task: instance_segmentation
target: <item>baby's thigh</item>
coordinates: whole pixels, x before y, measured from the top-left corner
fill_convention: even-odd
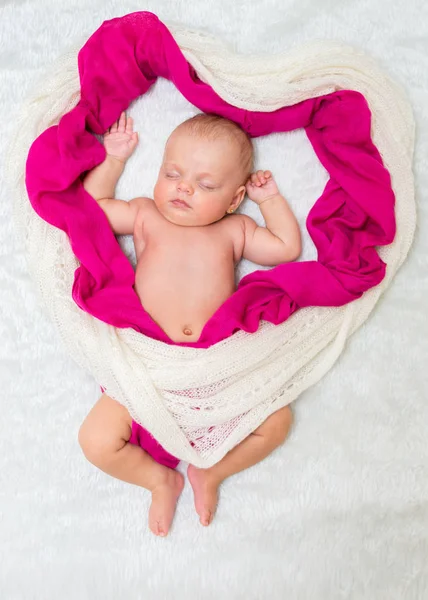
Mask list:
[[[130,439],[132,428],[132,419],[129,413],[124,406],[106,394],[103,394],[88,414],[81,426],[79,432],[79,442],[83,450],[89,447],[98,451],[114,451],[120,448],[126,442]]]

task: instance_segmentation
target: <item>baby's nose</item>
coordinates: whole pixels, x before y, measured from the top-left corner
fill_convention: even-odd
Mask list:
[[[193,189],[190,183],[185,181],[180,181],[178,185],[178,190],[185,193],[192,193]]]

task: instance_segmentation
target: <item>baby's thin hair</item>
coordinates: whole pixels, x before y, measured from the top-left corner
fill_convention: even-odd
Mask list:
[[[215,114],[210,114],[200,113],[180,124],[179,128],[184,128],[193,134],[202,136],[214,140],[225,136],[233,139],[238,143],[240,151],[240,160],[244,174],[245,182],[253,170],[254,148],[250,136],[236,123],[228,119]]]

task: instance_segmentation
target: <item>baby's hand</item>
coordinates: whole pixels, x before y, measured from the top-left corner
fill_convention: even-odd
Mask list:
[[[249,198],[257,204],[259,205],[271,197],[272,197],[280,193],[270,171],[264,171],[260,170],[255,173],[252,173],[246,184],[246,190]]]
[[[126,117],[125,112],[122,112],[119,120],[113,124],[107,132],[103,135],[104,144],[107,154],[125,163],[127,159],[131,156],[138,142],[138,133],[133,131],[133,121],[132,117]]]

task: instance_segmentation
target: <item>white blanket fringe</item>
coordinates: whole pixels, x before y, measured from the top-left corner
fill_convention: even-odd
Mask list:
[[[15,216],[24,240],[29,270],[71,356],[101,384],[111,396],[126,406],[133,418],[142,424],[172,455],[205,469],[217,462],[276,410],[290,403],[328,371],[342,352],[347,339],[367,318],[407,255],[413,239],[416,218],[412,164],[414,141],[414,123],[411,109],[402,89],[393,82],[362,52],[335,42],[318,42],[294,48],[285,54],[272,57],[235,55],[218,39],[172,24],[167,24],[181,49],[202,80],[210,84],[218,94],[230,103],[249,110],[270,111],[340,89],[352,89],[363,93],[372,111],[372,137],[391,175],[396,199],[397,233],[393,244],[378,249],[380,256],[387,264],[386,276],[380,284],[349,305],[338,308],[313,307],[300,310],[278,327],[263,321],[255,334],[239,333],[207,349],[182,348],[168,345],[146,337],[130,329],[116,329],[80,310],[70,296],[77,262],[65,233],[44,222],[33,210],[27,196],[24,180],[26,158],[32,141],[48,127],[58,123],[61,116],[75,106],[80,96],[76,54],[85,40],[56,62],[51,74],[43,79],[38,90],[24,106],[7,162],[9,184],[15,197]]]

